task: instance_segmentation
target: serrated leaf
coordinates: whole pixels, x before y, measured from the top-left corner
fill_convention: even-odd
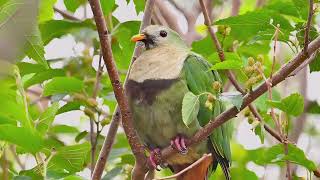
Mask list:
[[[57,0],[40,0],[40,4],[38,20],[40,23],[50,20],[53,18],[54,12],[53,7]]]
[[[187,92],[184,96],[182,104],[182,119],[185,125],[188,126],[195,120],[196,120],[198,112],[199,112],[200,104],[199,100],[199,96],[197,96],[190,92]]]
[[[291,144],[288,144],[288,155],[285,155],[284,146],[283,144],[279,144],[268,148],[260,148],[255,150],[251,150],[247,153],[249,153],[255,158],[251,159],[256,163],[260,165],[279,163],[286,162],[284,161],[288,160],[292,163],[294,163],[303,166],[308,169],[308,170],[313,171],[317,168],[314,162],[313,162],[306,157],[303,151],[296,146]]]
[[[39,64],[36,64],[24,62],[18,62],[16,65],[18,66],[20,73],[21,76],[23,76],[27,74],[36,73],[38,73],[46,70],[47,69],[43,66]]]
[[[138,15],[139,13],[140,12],[144,10],[145,2],[146,1],[137,0],[133,0],[135,5],[135,8]]]
[[[20,147],[25,151],[27,152],[34,153],[38,152],[42,149],[43,145],[43,140],[41,136],[36,132],[31,130],[31,129],[23,127],[18,127],[11,125],[0,125],[0,140],[6,141],[16,145]]]
[[[215,23],[217,25],[227,25],[231,27],[231,34],[229,34],[239,40],[249,40],[260,31],[268,29],[276,29],[270,23],[270,21],[273,21],[273,25],[277,25],[278,24],[280,25],[280,29],[284,29],[288,31],[294,30],[293,29],[293,28],[287,19],[286,19],[280,15],[276,12],[265,9],[261,9],[263,10],[258,10],[246,13],[246,14],[235,16],[220,20]]]
[[[48,68],[48,65],[44,56],[44,52],[45,53],[43,44],[40,33],[38,28],[39,27],[35,28],[32,34],[28,36],[26,36],[26,40],[25,49],[24,51],[26,55],[34,60],[39,64],[44,66],[44,67]]]
[[[116,0],[110,0],[106,1],[104,0],[100,0],[101,5],[103,12],[104,15],[107,16],[113,11],[111,10],[114,10],[116,6],[115,1]]]
[[[221,93],[221,96],[220,94],[219,98],[221,101],[225,101],[230,103],[235,106],[239,111],[241,107],[243,102],[243,95],[242,97],[241,93],[237,92],[227,92],[225,93]]]
[[[83,90],[84,86],[83,80],[82,82],[81,80],[71,77],[56,77],[54,78],[44,86],[43,94],[44,96],[48,96],[56,94],[72,93],[76,92],[80,92]]]
[[[91,20],[86,20],[82,22],[74,22],[63,20],[49,20],[51,21],[47,21],[39,25],[39,30],[40,28],[42,38],[45,45],[49,43],[52,39],[61,37],[62,36],[72,32],[83,28],[95,29],[95,27]]]
[[[60,170],[62,169],[68,171],[69,173],[73,173],[78,172],[85,168],[85,161],[90,150],[90,145],[87,141],[86,143],[75,145],[56,148],[56,153],[49,162],[48,167],[48,169],[52,170],[56,169]]]
[[[40,133],[40,134],[44,135],[47,131],[48,129],[51,125],[59,108],[59,104],[57,102],[55,103],[54,103],[43,112],[39,118],[36,128]]]
[[[68,11],[75,12],[80,6],[81,5],[87,2],[86,0],[64,0],[64,3]]]
[[[48,69],[48,70],[41,72],[37,73],[29,79],[24,83],[24,88],[27,88],[33,85],[41,83],[46,80],[48,80],[54,77],[65,76],[65,74],[64,70],[60,69]]]
[[[211,70],[218,70],[233,69],[239,69],[243,68],[243,63],[242,61],[226,60],[228,61],[224,61],[214,64],[211,68]]]
[[[294,93],[280,101],[267,101],[268,104],[285,112],[292,115],[297,116],[301,114],[304,110],[304,101],[303,97],[299,94],[298,93]]]

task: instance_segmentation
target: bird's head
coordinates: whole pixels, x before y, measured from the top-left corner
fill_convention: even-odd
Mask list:
[[[130,39],[134,42],[136,42],[140,41],[144,43],[146,48],[146,49],[150,49],[154,48],[168,45],[172,45],[176,47],[183,47],[183,48],[187,47],[186,43],[184,41],[179,35],[178,33],[169,28],[164,26],[154,25],[150,25],[143,30],[141,34],[137,34]]]

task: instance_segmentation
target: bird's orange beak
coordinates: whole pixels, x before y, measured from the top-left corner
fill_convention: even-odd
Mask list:
[[[138,35],[134,35],[131,39],[131,41],[135,42],[140,41],[146,39],[146,35],[142,34],[136,34]]]

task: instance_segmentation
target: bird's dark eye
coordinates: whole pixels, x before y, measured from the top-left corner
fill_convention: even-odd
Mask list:
[[[163,30],[160,31],[160,36],[162,37],[166,37],[167,36],[167,32]]]

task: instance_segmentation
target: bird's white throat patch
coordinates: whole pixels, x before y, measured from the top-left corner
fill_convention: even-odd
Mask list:
[[[189,54],[189,49],[184,48],[180,48],[169,46],[164,47],[159,47],[152,49],[143,52],[133,64],[130,72],[129,79],[133,80],[137,82],[142,82],[149,79],[155,80],[160,79],[173,79],[178,78],[182,69],[185,60]]]

